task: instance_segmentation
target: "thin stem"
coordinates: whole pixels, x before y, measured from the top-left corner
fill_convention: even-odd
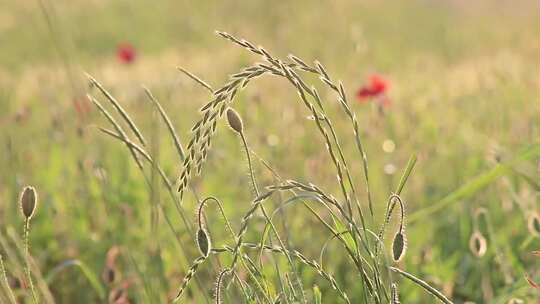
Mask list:
[[[332,233],[332,235],[336,236],[346,250],[360,272],[361,273],[363,290],[367,287],[371,295],[372,292],[372,284],[369,280],[369,278],[365,275],[363,265],[357,260],[362,257],[356,257],[353,253],[348,247],[343,237],[314,210],[306,201],[302,199],[301,202],[308,210],[312,214]],[[284,180],[274,168],[267,162],[254,152],[253,153],[259,160],[272,174],[278,181],[283,182]],[[296,196],[298,196],[293,187],[288,190]],[[319,202],[326,206],[323,200],[319,197]],[[327,207],[331,214],[334,213]]]
[[[441,301],[446,304],[453,304],[453,302],[451,301],[444,295],[439,291],[424,281],[420,279],[409,273],[394,267],[390,267],[390,270],[399,274],[413,282]]]
[[[231,224],[226,215],[222,204],[220,200],[219,201],[216,197],[210,196],[204,199],[201,203],[201,209],[207,202],[211,200],[215,202],[217,204],[221,214],[225,222],[227,228],[233,240],[235,239],[234,229],[233,231]],[[199,213],[199,225],[202,225],[202,217]]]
[[[90,75],[88,73],[87,76],[91,84],[98,88],[99,90],[113,106],[128,125],[129,127],[136,136],[136,137],[143,146],[146,146],[146,142],[142,134],[139,130],[134,122],[128,114],[116,99],[94,78]]]
[[[227,217],[224,211],[222,203],[215,197],[211,196],[204,199],[201,203],[197,212],[199,227],[202,229],[203,222],[202,221],[204,216],[203,209],[207,202],[213,201],[217,204],[221,214],[226,224],[228,230],[231,236],[234,241],[236,238],[230,222]],[[254,281],[261,290],[263,290],[261,283],[259,283],[258,279],[248,267],[243,259],[243,256],[240,256],[240,260],[242,264],[246,269]],[[228,268],[233,272],[235,271],[231,268]],[[240,287],[243,288],[243,286]]]
[[[261,196],[260,195],[257,184],[255,178],[250,152],[244,132],[240,132],[240,136],[242,140],[247,159],[250,173],[251,180],[257,197]],[[285,244],[279,235],[277,230],[274,224],[270,218],[263,204],[260,204],[261,212],[262,210],[263,215],[270,226],[278,241],[281,247],[285,248]],[[301,282],[297,274],[297,271],[294,263],[293,262],[291,257],[288,252],[285,252],[285,255],[294,273],[297,283],[302,286]],[[304,303],[306,303],[306,299],[302,290],[302,298]],[[262,255],[262,247],[260,253]]]
[[[8,291],[9,298],[11,303],[15,304],[17,303],[15,297],[11,288],[8,281],[7,276],[6,270],[3,262],[3,258],[1,254],[0,256],[0,274],[1,274],[4,281],[5,287]]]
[[[244,134],[244,132],[240,132],[240,136],[242,140],[244,149],[245,149],[247,159],[249,168],[251,181],[257,198],[260,195],[257,184],[255,179],[254,172],[252,165],[251,157],[250,155],[248,146],[246,138]]]
[[[337,283],[337,282],[333,275],[326,272],[321,265],[314,260],[310,260],[300,252],[295,250],[289,250],[282,247],[276,246],[271,246],[262,244],[246,243],[242,243],[241,246],[250,249],[262,249],[269,252],[273,253],[277,253],[285,255],[288,254],[295,257],[297,259],[302,263],[316,270],[321,277],[328,281],[331,285],[338,293],[342,299],[348,303],[350,303],[348,298],[346,294]],[[226,252],[234,253],[234,248],[225,246],[218,248],[213,248],[212,251],[215,254]]]
[[[24,233],[24,242],[25,262],[26,274],[28,282],[30,287],[33,300],[35,304],[39,303],[38,300],[31,274],[29,256],[29,240],[30,222],[30,218],[26,218],[25,220]]]
[[[144,87],[143,88],[146,94],[149,99],[159,112],[162,119],[166,125],[168,130],[170,134],[180,159],[182,162],[185,158],[185,153],[183,148],[178,137],[177,133],[168,116],[163,108],[159,102],[151,92],[148,88]]]
[[[120,132],[120,135],[114,132],[100,127],[99,129],[106,134],[125,143],[128,148],[136,158],[137,153],[141,155],[152,166],[156,166],[158,172],[162,178],[164,183],[167,188],[169,193],[175,204],[174,204],[189,234],[193,234],[192,228],[186,217],[184,212],[179,203],[171,184],[169,180],[161,168],[157,163],[154,165],[154,159],[142,148],[125,137],[125,133]],[[182,253],[187,259],[187,254],[185,250],[186,247],[178,236],[178,234],[175,230],[169,217],[163,206],[160,203],[158,206],[163,214],[168,226],[175,237],[180,247]],[[203,294],[207,303],[209,303],[209,299],[204,292],[203,284],[196,278],[197,285]],[[141,168],[141,172],[147,184],[150,185],[149,181],[143,170]],[[107,113],[106,111],[102,113]]]

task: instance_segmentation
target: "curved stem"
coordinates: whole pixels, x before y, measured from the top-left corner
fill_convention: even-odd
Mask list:
[[[255,179],[254,172],[247,142],[247,141],[243,131],[242,133],[241,131],[240,136],[242,140],[246,155],[248,163],[252,185],[254,189],[255,195],[258,197],[260,195],[257,184]]]
[[[224,211],[223,205],[222,204],[220,200],[213,196],[209,196],[204,199],[201,203],[200,210],[201,208],[201,210],[198,215],[199,224],[202,228],[202,209],[204,205],[205,204],[209,201],[211,200],[215,202],[217,204],[221,214],[224,219],[226,225],[233,240],[235,239],[235,235],[229,220],[228,219]]]

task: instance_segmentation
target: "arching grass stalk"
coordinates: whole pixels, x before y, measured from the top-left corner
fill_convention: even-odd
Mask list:
[[[252,44],[245,40],[240,40],[226,33],[218,32],[219,35],[236,43],[246,48],[255,53],[264,56],[262,57],[273,65],[271,66],[260,64],[249,67],[238,73],[231,76],[231,81],[220,89],[214,91],[215,98],[201,109],[203,113],[203,117],[200,121],[196,123],[192,130],[194,134],[188,145],[190,151],[184,164],[184,169],[180,177],[180,183],[179,192],[182,194],[191,174],[194,160],[197,154],[202,155],[198,157],[197,166],[200,167],[201,162],[198,160],[204,160],[208,149],[210,137],[215,133],[216,121],[223,113],[228,104],[232,101],[238,89],[245,87],[250,80],[265,73],[269,73],[291,79],[291,72],[287,70],[289,66],[296,66],[296,64],[287,64],[286,68],[282,62],[271,57],[268,52],[261,47],[257,48]],[[334,163],[336,164],[340,181],[345,199],[348,201],[348,195],[343,184],[343,179],[340,173],[342,169],[336,161],[337,159],[333,157]],[[303,98],[304,103],[313,111],[314,106]],[[291,80],[300,89],[299,81]],[[328,75],[321,66],[322,73],[329,79]],[[313,117],[320,117],[315,112]],[[352,183],[350,187],[355,187]]]
[[[97,87],[98,89],[103,95],[112,105],[128,125],[139,141],[143,145],[141,146],[146,146],[146,142],[142,134],[137,127],[135,123],[128,114],[114,97],[94,78],[88,74],[86,75],[89,80],[91,85]]]
[[[206,156],[211,136],[215,133],[216,123],[217,119],[222,116],[227,106],[233,99],[238,89],[245,87],[250,80],[265,73],[269,73],[280,76],[287,76],[287,71],[281,71],[282,67],[280,62],[274,59],[262,48],[256,48],[247,41],[243,40],[238,43],[245,47],[257,50],[260,54],[272,63],[274,67],[262,64],[259,64],[245,69],[241,72],[231,76],[231,81],[220,89],[214,91],[214,99],[202,108],[203,116],[201,120],[191,129],[194,134],[188,145],[189,152],[184,163],[184,169],[180,177],[180,185],[179,190],[181,194],[186,186],[195,164],[199,168]],[[343,178],[340,178],[341,189],[346,192],[345,188],[342,182]],[[231,36],[222,32],[221,35],[225,37],[235,39]],[[345,192],[343,197],[348,197]],[[315,109],[311,105],[310,109]],[[373,261],[374,265],[377,262]]]
[[[294,55],[288,56],[295,63],[286,63],[271,56],[268,51],[261,47],[257,47],[252,43],[243,39],[241,40],[227,33],[217,31],[218,35],[246,49],[255,54],[262,56],[271,66],[260,64],[259,66],[265,69],[269,72],[275,75],[285,77],[290,80],[293,85],[298,88],[298,92],[302,95],[304,91],[313,97],[318,103],[322,111],[324,112],[319,96],[314,89],[310,89],[292,69],[297,69],[317,74],[322,82],[327,85],[338,94],[338,101],[351,121],[357,145],[362,157],[368,197],[368,201],[370,212],[373,218],[373,211],[370,188],[369,187],[369,179],[367,163],[367,158],[361,143],[358,130],[358,124],[355,116],[348,105],[345,91],[341,82],[337,85],[332,82],[327,72],[319,62],[315,62],[316,68],[310,66]],[[304,103],[312,110],[314,109],[307,100],[303,98]],[[349,177],[350,185],[355,195],[354,184]],[[335,140],[338,150],[340,149],[339,143],[336,136]],[[359,203],[357,206],[361,217],[363,217]],[[318,121],[319,116],[315,113],[313,113],[316,121]],[[342,160],[345,164],[345,169],[348,170],[344,156]],[[321,117],[327,119],[326,115]],[[345,192],[346,200],[348,199]],[[329,125],[332,124],[328,121]]]
[[[183,197],[184,191],[187,187],[193,172],[201,173],[201,168],[206,158],[211,144],[212,138],[216,131],[217,126],[217,122],[223,115],[228,106],[234,99],[239,89],[243,88],[253,79],[269,71],[257,65],[253,65],[244,69],[239,73],[230,76],[230,81],[220,88],[213,92],[213,99],[201,108],[202,118],[195,124],[191,130],[193,134],[187,146],[188,151],[186,155],[186,159],[183,162],[183,169],[178,179],[178,191],[180,195],[180,201]]]
[[[177,67],[177,69],[199,84],[206,89],[212,94],[214,93],[214,91],[210,85],[199,77],[190,72],[185,69],[181,67]]]
[[[185,215],[185,211],[181,207],[172,185],[162,169],[144,149],[129,139],[126,133],[109,112],[92,96],[88,95],[88,97],[111,124],[115,128],[116,132],[99,127],[99,129],[106,134],[122,142],[126,145],[138,167],[143,175],[147,184],[151,185],[144,171],[140,157],[145,160],[153,167],[157,170],[162,179],[175,206],[177,211],[181,218],[188,232],[192,234],[192,228]],[[160,203],[158,206],[174,236],[177,236],[167,212],[164,212],[163,207]],[[180,238],[176,237],[177,242],[179,243],[180,249],[184,257],[188,257],[185,251],[186,247]],[[202,283],[197,278],[197,284],[200,290],[204,290]],[[203,292],[204,296],[208,302],[207,295]]]
[[[245,40],[240,40],[226,33],[218,32],[219,35],[238,44],[254,53],[261,55],[267,61],[272,65],[260,64],[258,66],[265,69],[270,73],[279,76],[285,77],[290,80],[292,84],[296,87],[301,98],[304,103],[312,113],[315,120],[318,124],[319,129],[323,135],[327,144],[327,150],[329,151],[338,174],[338,179],[343,194],[348,207],[350,203],[348,194],[343,182],[343,167],[337,159],[329,139],[327,133],[319,122],[320,118],[324,118],[324,115],[319,115],[315,109],[312,103],[309,102],[305,96],[304,90],[309,90],[303,81],[295,79],[292,75],[294,75],[291,68],[297,64],[290,65],[274,58],[265,50],[261,47],[256,47],[251,43]],[[336,91],[340,91],[344,95],[343,85],[337,86],[330,83],[328,75],[319,63],[317,66],[320,73],[324,75],[321,80],[327,79],[326,83],[332,86]],[[378,268],[377,262],[370,252],[369,246],[364,246],[366,247],[372,263],[375,268]],[[378,270],[373,274],[377,283],[377,288],[380,289],[381,283]],[[359,212],[362,215],[360,205],[357,204]],[[346,98],[341,98],[344,104],[346,105]],[[384,295],[388,299],[387,291],[383,291]],[[357,125],[354,133],[358,136]],[[362,220],[363,227],[365,232],[365,224]],[[367,238],[366,234],[361,240]],[[370,206],[371,208],[371,199],[369,199]],[[238,76],[244,75],[242,72]],[[354,226],[353,222],[350,226]],[[363,156],[365,160],[365,154]]]
[[[161,105],[151,92],[147,87],[143,87],[144,91],[148,98],[157,109],[159,112],[170,134],[177,152],[181,161],[185,160],[185,153],[176,131],[170,119]]]
[[[224,211],[222,202],[215,197],[211,196],[204,199],[199,205],[197,211],[197,216],[198,230],[196,236],[197,244],[201,254],[201,256],[194,260],[188,272],[184,278],[177,294],[173,302],[174,303],[178,302],[181,298],[190,281],[195,275],[200,265],[204,263],[209,256],[209,254],[212,249],[208,232],[205,230],[203,222],[205,205],[211,202],[215,202],[218,206],[219,211],[224,219],[227,228],[233,240],[237,239],[228,219]],[[240,261],[260,290],[264,292],[263,284],[259,281],[257,277],[245,263],[242,256],[240,256]],[[233,267],[229,270],[234,272]]]
[[[123,129],[106,109],[93,97],[89,95],[88,97],[105,117],[113,126],[116,132],[108,130],[100,127],[99,129],[106,134],[124,143],[132,155],[138,167],[146,178],[141,160],[140,161],[139,155],[148,161],[151,166],[154,166],[154,161],[146,151],[128,138],[127,135]],[[172,184],[159,165],[160,164],[156,164],[156,169],[161,177],[171,197],[175,203],[176,208],[188,232],[192,232],[191,226],[187,220],[185,213],[179,203],[172,187]]]
[[[110,130],[99,127],[99,130],[108,135],[126,144],[126,146],[134,152],[140,155],[152,166],[155,166],[164,183],[168,190],[168,192],[173,200],[173,201],[178,202],[175,193],[169,180],[162,169],[157,163],[154,165],[154,161],[150,155],[142,148],[128,139],[121,136],[122,135]],[[162,208],[164,208],[160,203],[158,206],[166,221],[168,227],[178,243],[180,247],[182,254],[186,257],[185,247],[182,240],[178,236],[178,234],[174,228],[171,220],[167,212]],[[187,220],[183,215],[182,219],[186,225],[186,230],[191,233],[192,229]],[[146,181],[148,185],[149,182],[146,176],[142,170],[141,171]],[[182,209],[177,209],[181,215],[184,213]],[[197,279],[197,283],[202,290],[202,285]],[[176,208],[181,208],[180,204],[175,204]]]
[[[363,293],[366,304],[367,302],[366,294],[371,295],[373,291],[371,283],[363,268],[364,267],[362,263],[358,263],[350,250],[348,250],[348,246],[341,233],[337,231],[329,224],[307,203],[306,199],[310,198],[320,203],[335,217],[334,211],[319,197],[315,197],[312,195],[308,195],[304,196],[297,193],[294,189],[295,188],[290,186],[283,190],[287,190],[295,196],[287,201],[293,201],[298,199],[315,218],[331,233],[333,237],[337,238],[344,247],[355,264],[358,267],[361,274]],[[285,181],[273,167],[266,161],[254,152],[252,152],[264,166],[277,180],[283,184]],[[360,260],[361,256],[356,258]],[[375,237],[377,236],[373,233],[372,233]]]
[[[335,278],[330,274],[325,271],[315,260],[311,260],[304,256],[301,252],[294,250],[288,250],[282,247],[250,243],[242,243],[240,247],[244,248],[260,250],[261,248],[266,251],[287,255],[287,254],[298,259],[301,263],[310,267],[317,271],[319,275],[329,282],[332,287],[346,303],[351,303],[348,297],[341,287],[338,284]],[[219,248],[213,248],[212,252],[216,254],[224,252],[234,252],[234,248],[227,246]]]
[[[380,302],[377,294],[374,294],[374,286],[365,271],[361,261],[356,256],[341,235],[337,232],[317,214],[317,212],[307,204],[305,205],[308,209],[313,214],[335,235],[338,237],[343,244],[345,249],[353,261],[359,271],[360,275],[368,290],[369,294],[376,298]],[[237,242],[233,252],[233,261],[231,265],[234,267],[238,258],[241,254],[240,249],[249,221],[254,213],[264,201],[274,193],[277,189],[271,189],[267,192],[262,194],[254,200],[252,208],[248,211],[242,220],[241,228],[237,236]]]

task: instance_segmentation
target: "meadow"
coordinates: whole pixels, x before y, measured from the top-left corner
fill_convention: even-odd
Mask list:
[[[540,4],[533,0],[513,1],[412,0],[386,1],[154,1],[131,0],[21,1],[0,0],[0,303],[490,303],[501,304],[540,303]]]

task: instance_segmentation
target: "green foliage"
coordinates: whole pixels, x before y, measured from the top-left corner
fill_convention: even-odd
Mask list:
[[[57,303],[96,302],[112,295],[126,295],[134,303],[166,302],[174,298],[195,262],[197,266],[180,302],[213,303],[212,290],[219,273],[237,257],[236,272],[225,277],[222,302],[341,303],[349,296],[351,303],[385,302],[391,282],[397,282],[400,300],[405,303],[431,303],[434,299],[424,290],[462,302],[506,304],[513,297],[532,303],[540,295],[523,278],[525,273],[540,282],[539,260],[528,253],[538,249],[538,238],[529,232],[526,221],[531,212],[538,212],[540,113],[537,47],[540,43],[540,24],[535,1],[525,1],[517,6],[486,1],[427,3],[423,1],[346,1],[318,3],[303,0],[272,3],[260,0],[241,3],[162,0],[149,7],[147,1],[4,1],[0,7],[0,107],[0,251],[5,267],[0,302],[10,303],[9,283],[17,300],[31,302],[31,293],[12,282],[25,281],[23,227],[18,197],[24,185],[34,185],[39,194],[39,206],[32,218],[30,239],[31,271],[38,292],[47,304],[49,291]],[[261,44],[283,61],[292,60],[286,56],[291,50],[311,66],[314,59],[321,61],[336,85],[342,79],[351,112],[357,120],[359,137],[369,165],[370,200],[365,183],[363,160],[348,117],[331,87],[317,79],[324,73],[301,76],[316,90],[331,121],[347,164],[343,164],[329,126],[313,116],[286,77],[260,77],[237,95],[233,107],[242,117],[246,142],[227,129],[225,120],[220,120],[200,177],[193,175],[182,201],[170,190],[181,171],[191,135],[189,131],[200,117],[195,113],[211,98],[210,85],[217,90],[229,75],[262,59],[212,36],[214,29],[223,29]],[[387,199],[394,191],[406,202],[407,254],[399,264],[391,264],[393,238],[400,222],[396,207],[385,230],[379,263],[372,263],[365,249],[373,247],[387,208]],[[372,71],[389,77],[392,106],[381,110],[374,102],[358,103],[354,93]],[[82,69],[95,76],[129,114],[147,140],[146,147],[97,88],[88,88]],[[346,208],[346,195],[357,196],[365,217],[365,230],[352,199],[354,222],[344,217],[336,207],[321,205],[321,194],[309,191],[311,182]],[[94,106],[79,108],[89,92],[116,118],[131,143],[99,132],[98,126],[117,132]],[[477,258],[469,250],[469,239],[474,230],[473,215],[480,208],[488,211],[479,228],[488,241],[485,257]],[[193,215],[203,197],[216,196],[221,203],[206,206],[204,220],[208,242],[201,255],[196,242],[197,222]],[[233,248],[246,213],[252,209],[256,184],[262,196],[270,184],[279,188],[268,196],[253,213],[236,256]],[[341,171],[345,192],[336,180],[336,166],[317,127],[317,121],[325,128],[339,165],[350,170],[356,194]],[[138,56],[132,65],[121,65],[115,58],[115,46],[124,40],[135,45]],[[141,172],[127,147],[140,146],[159,167],[139,155],[145,169]],[[112,286],[99,281],[99,274],[112,264],[117,278]],[[207,81],[205,87],[176,71],[179,64]],[[362,274],[351,257],[361,257],[368,266]],[[163,123],[163,112],[171,121],[154,132],[153,126]],[[395,150],[380,149],[388,141],[395,145]]]

